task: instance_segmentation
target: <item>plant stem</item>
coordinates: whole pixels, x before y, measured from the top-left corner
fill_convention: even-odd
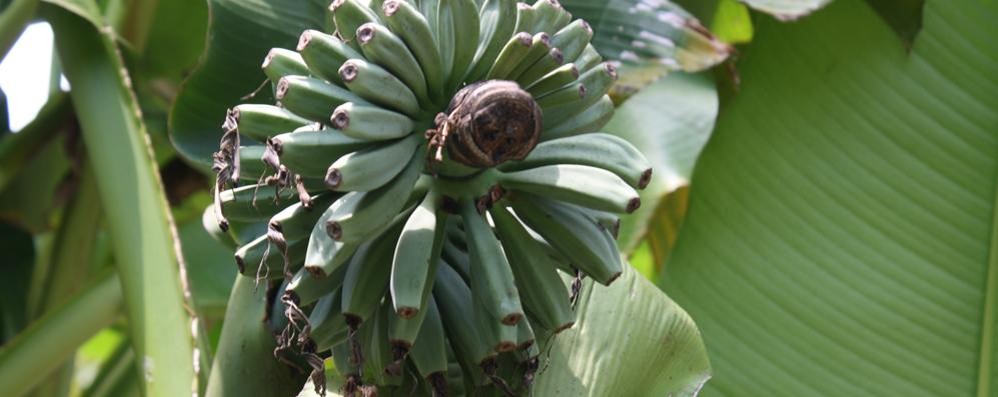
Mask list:
[[[174,227],[142,118],[124,65],[110,31],[98,29],[89,22],[62,9],[45,5],[43,12],[55,30],[56,44],[65,73],[72,86],[70,94],[76,109],[88,155],[96,173],[98,191],[113,240],[112,246],[125,297],[131,338],[142,373],[141,378],[143,394],[153,396],[185,396],[196,391],[190,318],[187,284]]]
[[[7,396],[21,396],[45,378],[39,374],[48,374],[74,353],[78,347],[101,329],[111,324],[119,312],[122,297],[118,279],[113,273],[109,272],[80,293],[68,300],[66,304],[50,312],[32,324],[0,351],[0,388]]]

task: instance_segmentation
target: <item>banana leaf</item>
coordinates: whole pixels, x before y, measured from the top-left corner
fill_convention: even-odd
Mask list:
[[[761,18],[752,45],[742,53],[742,91],[727,104],[693,175],[688,217],[660,282],[666,292],[691,313],[703,332],[715,374],[702,395],[903,395],[994,396],[998,389],[998,345],[995,341],[998,324],[998,111],[998,25],[998,3],[975,1],[926,1],[923,26],[909,54],[890,28],[865,1],[841,0],[796,23],[787,24]]]

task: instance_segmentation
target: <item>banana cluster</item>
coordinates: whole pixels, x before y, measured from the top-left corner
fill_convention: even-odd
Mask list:
[[[570,292],[561,279],[586,276],[606,286],[621,274],[622,266],[615,241],[620,214],[633,212],[640,204],[637,191],[648,184],[652,172],[646,159],[627,141],[598,131],[614,113],[608,91],[618,75],[590,44],[593,32],[587,22],[574,18],[554,0],[540,0],[531,5],[509,0],[337,0],[329,6],[330,32],[304,31],[295,50],[273,49],[262,63],[278,105],[242,104],[229,110],[214,168],[218,174],[214,210],[222,228],[244,233],[265,222],[266,229],[234,254],[241,274],[279,283],[280,326],[276,327],[282,349],[303,352],[314,369],[315,384],[322,385],[322,356],[331,355],[341,373],[347,374],[346,394],[418,380],[418,386],[434,396],[454,395],[489,384],[509,395],[529,387],[541,353],[536,343],[572,326],[576,321]]]

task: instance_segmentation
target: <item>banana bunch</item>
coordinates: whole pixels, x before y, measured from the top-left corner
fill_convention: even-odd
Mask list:
[[[279,285],[277,301],[284,320],[278,332],[282,350],[300,352],[313,367],[316,386],[322,388],[322,358],[330,356],[347,380],[343,392],[348,395],[408,384],[435,396],[454,395],[488,385],[510,396],[525,392],[538,368],[541,342],[572,326],[577,321],[565,279],[587,277],[607,286],[621,274],[622,266],[615,240],[620,215],[640,206],[637,190],[646,187],[652,174],[648,161],[627,141],[598,131],[614,113],[607,93],[618,76],[589,43],[594,32],[586,22],[574,18],[554,0],[526,4],[510,0],[336,0],[329,6],[329,29],[304,31],[295,50],[274,48],[262,63],[277,105],[241,104],[229,110],[214,168],[218,175],[213,211],[221,229],[255,237],[235,251],[239,273]]]

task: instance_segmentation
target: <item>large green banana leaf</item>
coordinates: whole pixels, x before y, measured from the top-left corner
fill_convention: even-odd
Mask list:
[[[798,22],[787,24],[761,17],[752,45],[744,50],[739,65],[743,83],[740,93],[723,107],[717,127],[694,173],[689,215],[660,283],[700,325],[715,373],[703,395],[787,395],[998,396],[998,214],[998,39],[998,2],[937,0],[926,2],[923,27],[909,54],[888,26],[861,0],[840,0]]]

